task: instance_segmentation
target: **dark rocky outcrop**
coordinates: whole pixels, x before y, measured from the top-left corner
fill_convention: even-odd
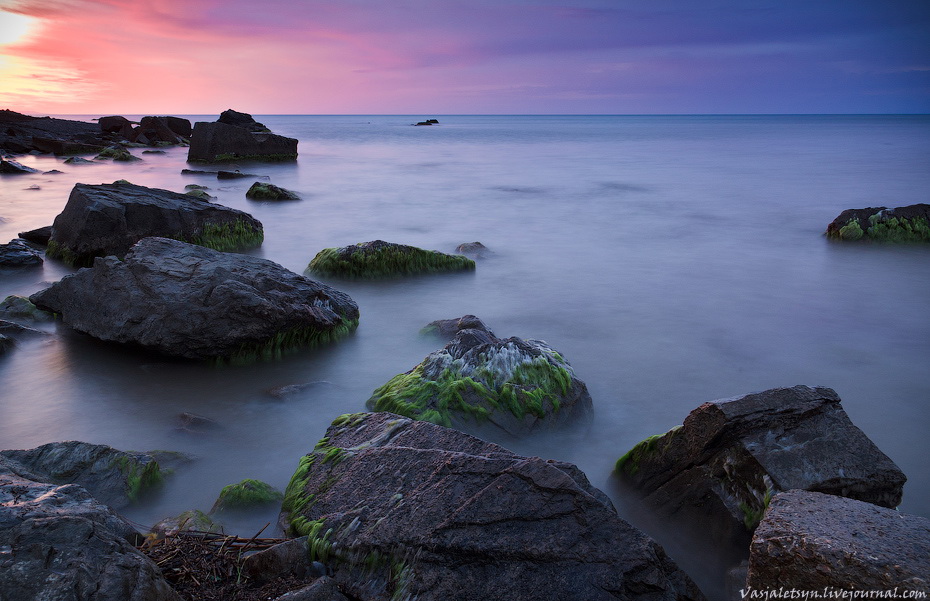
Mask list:
[[[50,225],[24,232],[20,232],[18,236],[27,241],[46,246],[51,236],[52,226]]]
[[[308,270],[319,275],[363,279],[372,279],[448,271],[466,271],[475,269],[475,261],[459,255],[450,255],[435,251],[426,250],[411,246],[376,240],[338,248],[328,248],[319,252],[309,264]]]
[[[439,123],[440,122],[436,119],[431,119],[433,118],[415,123],[416,126],[425,126],[438,125]]]
[[[803,591],[851,591],[868,592],[897,590],[900,596],[907,591],[919,591],[930,595],[930,520],[859,501],[813,492],[793,490],[775,495],[752,540],[747,582],[748,588],[762,591],[782,588]]]
[[[294,192],[269,183],[255,182],[246,193],[246,197],[253,200],[269,200],[273,201],[288,200],[300,200],[300,196]]]
[[[690,413],[683,424],[662,435],[653,436],[637,445],[617,462],[617,473],[644,491],[647,504],[666,514],[692,514],[719,527],[719,535],[736,539],[755,527],[774,493],[791,489],[809,490],[853,498],[888,507],[895,507],[900,503],[905,475],[849,418],[840,405],[840,399],[831,388],[794,386],[705,403]]]
[[[147,116],[141,119],[138,127],[133,130],[128,137],[129,141],[143,144],[156,145],[160,143],[174,145],[182,144],[185,140],[182,138],[191,136],[191,129],[190,122],[185,119],[173,118],[174,128],[169,124],[168,117]],[[175,131],[176,128],[187,132],[187,136],[183,136]]]
[[[285,161],[296,160],[297,153],[298,140],[274,134],[263,125],[254,121],[250,115],[230,110],[225,111],[216,122],[198,122],[194,124],[188,156],[188,162],[219,162],[240,160]]]
[[[143,453],[120,451],[108,446],[75,441],[49,443],[30,450],[0,450],[0,473],[9,473],[38,482],[58,484],[78,484],[92,494],[96,500],[114,509],[121,509],[140,499],[163,482],[163,474],[159,465],[153,456]]]
[[[825,233],[828,238],[847,241],[864,240],[899,242],[930,242],[930,204],[917,204],[890,209],[883,207],[845,210],[829,224]]]
[[[619,518],[609,500],[572,464],[521,456],[458,431],[385,413],[345,415],[335,420],[313,452],[302,458],[286,492],[282,513],[292,534],[307,536],[311,559],[325,563],[346,595],[360,600],[417,599],[421,601],[480,599],[559,599],[563,601],[594,601],[604,599],[702,599],[701,593],[654,541]]]
[[[178,596],[165,581],[158,567],[133,547],[140,541],[133,527],[91,496],[83,487],[74,484],[60,485],[36,482],[10,473],[0,473],[0,593],[5,601],[33,601],[37,599],[110,601],[181,601]]]
[[[41,254],[28,245],[24,240],[19,239],[15,239],[6,244],[0,244],[0,269],[5,268],[12,268],[33,267],[43,265],[43,260]]]
[[[26,154],[32,152],[66,154],[95,153],[111,141],[110,134],[104,134],[97,124],[79,121],[30,116],[7,110],[0,110],[0,153]]]
[[[245,249],[260,245],[263,238],[262,224],[247,213],[174,192],[126,183],[96,185],[76,184],[63,211],[55,218],[47,252],[48,256],[61,259],[72,265],[89,265],[94,257],[110,255],[122,256],[140,239],[150,236],[168,236],[223,251]]]
[[[59,313],[65,324],[103,340],[137,345],[171,356],[234,362],[276,357],[290,348],[309,346],[339,338],[355,328],[359,316],[357,304],[344,293],[287,270],[273,262],[250,256],[219,252],[204,247],[152,236],[137,243],[121,261],[114,257],[97,258],[92,269],[83,269],[29,298],[37,306]]]
[[[575,376],[573,369],[558,352],[542,341],[516,338],[498,339],[486,330],[467,329],[458,332],[453,340],[442,349],[432,353],[410,371],[398,375],[376,390],[366,404],[373,411],[387,411],[438,424],[466,429],[493,426],[512,435],[524,435],[537,429],[563,425],[588,413],[593,405],[585,384]]]
[[[24,165],[14,160],[8,159],[0,159],[0,174],[18,175],[25,174],[38,173],[38,170]]]
[[[419,331],[425,335],[434,334],[444,339],[453,339],[461,330],[471,329],[480,330],[485,332],[493,338],[493,333],[480,318],[469,314],[459,318],[438,320],[432,321]]]
[[[132,131],[132,122],[122,116],[106,116],[98,118],[98,125],[102,133],[118,133],[128,138]]]

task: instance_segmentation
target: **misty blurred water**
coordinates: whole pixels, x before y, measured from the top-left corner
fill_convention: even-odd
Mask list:
[[[0,181],[0,242],[53,221],[75,182],[102,183],[124,178],[138,184],[181,191],[187,183],[207,184],[220,203],[249,212],[265,224],[265,244],[254,253],[300,273],[319,249],[379,239],[450,252],[460,243],[479,240],[495,252],[472,272],[371,283],[331,281],[360,304],[362,322],[354,335],[331,346],[296,353],[278,362],[220,369],[134,354],[52,325],[58,335],[24,342],[0,359],[0,448],[29,448],[51,441],[78,439],[133,450],[169,449],[191,452],[200,458],[171,477],[161,498],[128,514],[143,525],[190,508],[208,510],[223,485],[255,477],[283,489],[297,464],[338,414],[360,411],[373,390],[442,344],[417,334],[428,321],[474,313],[499,335],[545,339],[569,361],[592,392],[595,419],[580,428],[499,442],[517,452],[573,462],[618,502],[621,512],[655,536],[712,597],[718,595],[724,561],[674,530],[636,518],[609,479],[614,461],[641,438],[670,429],[704,401],[780,386],[821,385],[837,389],[851,418],[909,477],[901,510],[930,517],[930,475],[925,468],[930,422],[930,246],[836,245],[821,236],[827,224],[845,208],[925,203],[930,185],[930,118],[922,116],[422,116],[257,116],[275,132],[300,139],[297,164],[240,163],[239,168],[301,193],[302,202],[253,202],[243,196],[252,179],[226,181],[182,175],[187,149],[175,148],[133,164],[66,165],[51,157],[24,157],[22,163],[64,174],[5,177]],[[31,293],[71,271],[49,260],[42,269],[0,273],[0,296]],[[221,428],[203,436],[176,431],[177,414],[195,412],[217,421]],[[324,381],[284,401],[267,394],[273,386]],[[251,535],[274,514],[232,527]],[[425,117],[439,117],[440,126],[410,127]]]

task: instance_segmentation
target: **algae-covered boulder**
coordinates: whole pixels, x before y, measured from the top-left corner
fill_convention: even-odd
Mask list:
[[[336,419],[316,448],[302,459],[286,491],[282,517],[292,535],[307,536],[310,559],[324,563],[347,596],[358,600],[415,599],[422,601],[458,599],[558,599],[562,601],[594,601],[616,599],[690,600],[704,597],[657,543],[619,517],[607,497],[590,484],[578,467],[567,463],[519,455],[456,430],[387,413],[346,415]]]
[[[429,323],[420,330],[421,335],[435,335],[444,339],[451,339],[460,331],[468,329],[475,329],[483,331],[493,337],[493,333],[481,319],[476,316],[468,314],[459,318],[436,320]]]
[[[859,240],[868,240],[894,242],[930,242],[930,204],[916,204],[907,206],[889,209],[885,207],[878,207],[845,210],[827,226],[826,236],[831,239],[852,241]]]
[[[449,271],[466,271],[475,269],[475,261],[462,256],[421,249],[416,247],[376,240],[339,248],[328,248],[319,252],[309,264],[308,270],[318,275],[348,278],[369,279]]]
[[[511,434],[522,435],[539,428],[561,425],[588,412],[593,404],[586,385],[576,377],[572,368],[559,353],[543,341],[516,338],[498,339],[485,330],[467,329],[458,332],[455,338],[443,348],[432,353],[410,371],[396,376],[375,391],[366,404],[373,411],[387,411],[438,424],[468,429],[491,424]]]
[[[63,211],[55,218],[49,243],[47,255],[77,266],[89,266],[95,257],[110,255],[123,256],[131,246],[143,238],[151,236],[165,236],[223,251],[239,250],[259,246],[263,240],[263,228],[260,222],[247,213],[174,192],[119,181],[112,184],[91,185],[76,184]]]
[[[275,201],[284,200],[300,200],[300,196],[294,192],[265,182],[254,182],[246,193],[246,197],[253,200],[271,200]]]
[[[29,450],[0,450],[0,473],[12,473],[31,480],[56,484],[78,484],[90,492],[98,501],[116,509],[121,509],[139,500],[162,484],[164,475],[158,462],[151,454],[121,451],[108,446],[75,441],[49,443]]]
[[[640,443],[617,461],[616,472],[645,493],[647,504],[666,514],[697,512],[701,519],[716,525],[723,536],[738,537],[755,527],[774,493],[791,489],[809,490],[853,498],[887,507],[895,507],[900,503],[905,475],[850,419],[840,404],[840,399],[831,388],[794,386],[704,403],[688,415],[683,424],[662,435],[653,436]]]
[[[276,358],[288,349],[311,346],[344,336],[356,327],[359,315],[357,304],[345,293],[290,271],[270,261],[246,255],[226,253],[170,239],[152,237],[139,241],[121,261],[114,257],[96,258],[93,268],[83,269],[29,298],[37,306],[58,313],[66,325],[102,340],[131,344],[171,356],[229,362]]]
[[[142,159],[130,153],[126,148],[120,147],[108,147],[101,151],[95,158],[98,160],[111,159],[115,161],[126,162],[141,161]]]
[[[900,598],[926,598],[930,591],[930,520],[863,502],[815,492],[793,490],[775,495],[752,540],[747,581],[748,588],[760,591],[781,589],[803,591],[830,591],[847,593],[846,598],[866,597],[870,593],[894,590]]]
[[[224,532],[222,526],[216,523],[210,516],[199,510],[187,510],[178,515],[162,519],[151,528],[151,533],[161,537],[172,536],[176,535],[180,532],[187,532],[194,531],[199,532],[220,533]]]
[[[211,509],[211,513],[235,510],[245,510],[257,508],[280,502],[283,498],[282,493],[266,483],[255,479],[245,479],[238,483],[225,486]]]
[[[10,295],[0,302],[0,318],[21,323],[33,323],[51,321],[55,318],[53,315],[36,307],[28,298],[17,295]]]

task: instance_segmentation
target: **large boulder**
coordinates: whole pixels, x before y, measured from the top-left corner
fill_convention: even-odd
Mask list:
[[[133,130],[128,138],[130,141],[151,144],[155,144],[159,142],[171,144],[178,144],[182,143],[182,136],[176,132],[170,125],[167,117],[146,116],[142,118],[138,127]],[[186,130],[190,136],[190,122],[186,120],[178,120],[187,123]],[[182,124],[175,122],[177,125],[181,125],[180,129],[184,129]]]
[[[221,252],[175,240],[154,237],[140,240],[121,261],[115,257],[97,258],[91,269],[83,269],[29,298],[36,306],[59,313],[65,324],[99,339],[136,345],[168,355],[187,358],[235,362],[277,357],[287,349],[314,345],[343,336],[356,327],[359,314],[357,304],[346,294],[287,270],[273,262],[251,256]]]
[[[840,240],[869,240],[899,242],[930,242],[930,204],[915,204],[907,206],[889,209],[885,207],[875,207],[860,209],[849,209],[844,211],[829,224],[825,233],[828,238]]]
[[[421,601],[481,599],[557,599],[568,601],[646,598],[683,601],[703,598],[698,589],[653,540],[621,519],[603,493],[591,486],[583,474],[571,464],[520,455],[455,430],[386,413],[345,415],[335,420],[313,452],[303,457],[288,487],[282,513],[292,535],[308,536],[310,559],[327,564],[340,588],[358,600],[417,599]]]
[[[792,490],[775,496],[752,540],[747,581],[750,590],[795,589],[801,591],[881,591],[897,590],[901,596],[907,591],[921,591],[924,597],[930,593],[930,520],[863,502],[814,492]]]
[[[152,455],[135,452],[124,452],[108,446],[75,441],[49,443],[29,450],[0,450],[0,473],[10,473],[39,482],[59,484],[78,484],[91,493],[98,501],[116,509],[121,509],[139,500],[148,492],[160,486],[164,476],[159,464]]]
[[[271,132],[264,124],[256,122],[251,114],[228,109],[222,112],[217,122],[244,128],[253,132]]]
[[[831,388],[794,386],[704,403],[688,415],[682,426],[644,440],[617,461],[618,474],[645,492],[647,504],[666,514],[696,514],[719,529],[719,535],[737,538],[754,529],[774,493],[792,489],[809,490],[852,498],[888,507],[899,505],[906,476],[850,419],[840,404],[840,398]]]
[[[298,140],[266,132],[253,132],[246,128],[219,122],[198,122],[194,124],[188,156],[188,162],[224,162],[242,160],[285,161],[295,160],[298,154],[297,150]]]
[[[117,133],[124,137],[128,137],[132,130],[132,122],[122,116],[105,116],[98,119],[98,124],[102,133]]]
[[[441,349],[432,353],[410,371],[398,375],[374,391],[366,405],[373,411],[387,411],[442,425],[468,429],[492,426],[513,435],[523,435],[537,429],[562,425],[589,412],[593,404],[585,383],[576,377],[572,368],[563,356],[543,341],[517,338],[498,339],[486,330],[466,329],[457,333],[454,339]]]
[[[40,254],[28,245],[24,240],[19,239],[15,239],[6,244],[0,244],[0,268],[15,268],[39,266],[43,264],[43,260]]]
[[[309,264],[308,271],[324,276],[331,276],[344,278],[367,279],[382,278],[438,272],[475,270],[475,261],[462,256],[421,249],[416,247],[377,240],[338,248],[326,248],[319,252]]]
[[[110,255],[123,256],[137,241],[150,236],[170,237],[224,251],[250,248],[260,245],[263,239],[263,228],[260,222],[247,213],[171,191],[118,182],[98,185],[76,184],[63,211],[55,218],[48,246],[47,255],[77,266],[90,265],[95,257]]]
[[[123,601],[181,601],[165,580],[158,567],[133,547],[139,542],[133,527],[91,496],[86,490],[75,484],[59,485],[37,482],[7,473],[0,473],[0,597],[5,601],[64,600]]]

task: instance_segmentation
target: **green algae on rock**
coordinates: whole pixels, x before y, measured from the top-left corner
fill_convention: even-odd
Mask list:
[[[259,480],[251,479],[245,479],[238,483],[225,486],[213,506],[210,513],[234,510],[246,510],[260,507],[279,502],[283,499],[283,494],[268,484]]]
[[[300,200],[300,196],[294,192],[266,182],[254,182],[246,193],[246,197],[253,200],[271,200],[275,201],[284,200]]]
[[[560,424],[577,417],[591,408],[591,398],[584,383],[575,376],[572,367],[544,341],[517,338],[499,339],[485,330],[467,329],[459,332],[453,340],[442,349],[432,353],[410,371],[396,376],[375,391],[366,404],[373,411],[386,411],[445,426],[472,427],[488,423],[513,434],[523,434],[546,425]]]
[[[475,270],[475,262],[467,257],[426,250],[411,246],[376,240],[339,248],[328,248],[319,252],[309,264],[308,271],[324,276],[331,276],[352,279],[375,279],[438,272]]]
[[[825,235],[830,239],[848,241],[871,241],[901,243],[918,242],[930,242],[930,204],[915,204],[891,209],[884,207],[877,207],[845,210],[832,222],[828,225]]]

